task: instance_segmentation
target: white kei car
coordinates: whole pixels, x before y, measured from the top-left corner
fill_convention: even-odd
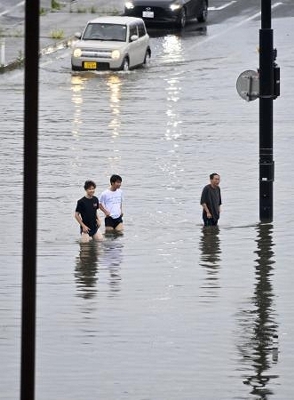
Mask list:
[[[75,35],[79,40],[74,45],[72,50],[71,63],[73,71],[96,70],[122,70],[126,71],[132,68],[148,63],[151,56],[151,51],[149,41],[149,37],[144,22],[141,18],[122,16],[107,16],[94,19],[88,22],[83,32]]]

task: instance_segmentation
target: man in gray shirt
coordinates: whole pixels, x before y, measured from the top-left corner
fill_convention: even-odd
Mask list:
[[[204,226],[214,226],[218,224],[218,220],[220,216],[221,196],[221,192],[219,186],[220,181],[220,177],[218,173],[213,173],[209,175],[210,179],[210,184],[206,185],[203,189],[201,197],[200,203],[203,209],[203,213],[202,215],[204,223]]]

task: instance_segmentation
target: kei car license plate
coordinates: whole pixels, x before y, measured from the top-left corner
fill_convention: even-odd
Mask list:
[[[97,62],[84,62],[84,68],[87,69],[96,69],[97,67]]]
[[[142,16],[144,18],[154,18],[154,11],[143,11]]]

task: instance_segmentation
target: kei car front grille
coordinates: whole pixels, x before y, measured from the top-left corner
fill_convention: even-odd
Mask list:
[[[109,50],[84,49],[82,51],[82,57],[89,58],[110,59],[111,59],[111,51]]]

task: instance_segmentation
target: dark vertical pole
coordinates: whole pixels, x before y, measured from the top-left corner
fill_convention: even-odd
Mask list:
[[[260,192],[260,205],[259,209],[261,222],[271,222],[273,219],[273,190],[274,172],[273,149],[273,118],[274,72],[273,68],[274,62],[273,37],[273,31],[271,28],[271,0],[261,0],[261,18],[260,41],[260,66],[259,70],[260,76],[260,110],[259,145],[259,170]]]
[[[21,345],[21,392],[20,396],[21,400],[34,400],[35,396],[35,347],[36,325],[36,260],[37,238],[37,173],[38,139],[38,80],[39,58],[39,0],[27,1],[25,3],[25,84],[24,117],[24,172],[23,195],[23,253],[22,300]]]

